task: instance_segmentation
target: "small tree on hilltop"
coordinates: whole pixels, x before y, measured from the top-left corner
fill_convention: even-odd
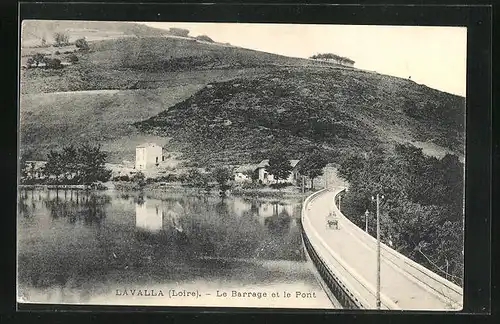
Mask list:
[[[311,181],[311,189],[314,189],[314,179],[317,177],[322,175],[324,167],[328,164],[326,158],[322,152],[316,150],[312,152],[300,161],[299,172],[303,175],[307,176]]]
[[[63,46],[69,44],[69,35],[65,33],[59,32],[55,32],[54,35],[55,46]]]
[[[272,175],[276,181],[283,180],[287,179],[290,175],[293,168],[283,152],[279,151],[275,151],[272,155],[269,160],[269,162],[265,169],[268,173]]]

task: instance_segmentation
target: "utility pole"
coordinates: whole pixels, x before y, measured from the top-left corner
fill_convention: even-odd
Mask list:
[[[446,265],[446,273],[445,277],[448,281],[448,276],[449,264],[448,259],[445,259]]]
[[[341,212],[341,208],[340,210],[341,204],[341,197],[342,197],[339,193],[338,206],[339,212]]]
[[[302,193],[306,192],[305,191],[305,177],[306,176],[302,175]]]
[[[377,269],[376,296],[376,305],[377,309],[380,309],[381,302],[380,299],[380,289],[381,291],[380,284],[380,268],[381,262],[380,257],[381,259],[380,250],[380,198],[384,198],[383,194],[381,197],[377,192],[376,199],[376,221],[377,243]],[[374,200],[374,197],[372,197],[372,200]]]
[[[365,232],[368,233],[368,220],[369,212],[367,209],[365,212]]]

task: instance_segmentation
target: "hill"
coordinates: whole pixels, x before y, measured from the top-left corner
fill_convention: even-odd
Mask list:
[[[85,37],[89,41],[127,37],[136,37],[159,36],[168,34],[168,31],[154,28],[140,24],[128,22],[83,21],[79,21],[61,20],[57,21],[51,20],[26,20],[22,22],[21,35],[21,47],[27,47],[40,46],[43,37],[48,45],[52,44],[54,33],[59,32],[63,32],[69,35],[69,41],[72,42],[79,38]]]
[[[234,79],[228,82],[218,82],[204,88],[188,99],[151,118],[135,124],[142,131],[159,136],[167,136],[176,139],[170,145],[177,144],[182,151],[187,153],[192,160],[202,164],[222,162],[250,162],[268,157],[271,151],[277,147],[285,149],[292,158],[302,157],[311,147],[319,146],[330,152],[333,157],[351,150],[367,152],[378,146],[389,148],[395,144],[412,142],[431,143],[437,147],[448,148],[454,152],[461,152],[463,148],[463,123],[464,102],[463,98],[440,92],[407,80],[353,70],[330,70],[322,68],[311,68],[290,67],[271,70],[264,75]]]
[[[135,89],[156,88],[168,85],[174,75],[170,74],[179,72],[225,70],[255,68],[260,69],[272,66],[336,66],[329,63],[289,57],[214,43],[185,38],[171,37],[143,37],[139,38],[123,38],[90,42],[90,53],[76,52],[79,59],[78,64],[61,70],[41,70],[35,69],[23,70],[21,76],[21,93],[72,91],[112,89]],[[43,49],[22,49],[21,55],[26,59],[28,53],[32,55],[37,51],[42,53]]]
[[[441,156],[450,151],[462,156],[464,99],[407,80],[311,60],[288,57],[193,39],[163,36],[159,37],[128,37],[89,42],[90,52],[76,52],[78,63],[59,70],[31,69],[21,71],[21,141],[23,150],[33,151],[34,158],[43,158],[48,149],[85,140],[100,142],[111,154],[113,161],[133,158],[135,144],[141,139],[166,137],[170,140],[167,149],[180,151],[197,163],[211,163],[229,160],[233,162],[254,161],[266,156],[272,147],[280,145],[296,157],[312,146],[322,146],[337,156],[349,150],[367,151],[378,145],[389,147],[395,143],[411,142]]]

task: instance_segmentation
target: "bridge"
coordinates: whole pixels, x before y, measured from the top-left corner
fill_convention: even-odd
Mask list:
[[[376,287],[377,279],[377,240],[354,224],[341,213],[334,202],[335,197],[345,189],[345,187],[336,187],[332,189],[323,189],[311,195],[304,201],[301,218],[302,226],[302,237],[308,258],[315,266],[319,281],[334,305],[339,308],[362,309],[377,309]],[[404,256],[381,242],[380,253],[380,309],[385,310],[461,310],[463,303],[463,293],[462,288]],[[337,214],[338,229],[331,229],[327,224],[327,217],[330,212]]]

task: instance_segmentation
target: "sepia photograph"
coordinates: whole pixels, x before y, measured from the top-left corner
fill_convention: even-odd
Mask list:
[[[17,303],[22,304],[258,308],[458,311],[463,310],[467,27],[421,26],[57,20],[22,20],[20,33],[19,64],[17,245]]]

